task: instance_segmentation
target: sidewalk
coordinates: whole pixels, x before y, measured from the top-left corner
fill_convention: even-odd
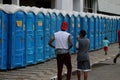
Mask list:
[[[57,70],[56,59],[52,59],[52,60],[39,64],[30,66],[25,67],[27,68],[23,68],[7,71],[0,71],[0,80],[55,80],[57,72]],[[107,59],[109,59],[114,56],[118,53],[118,45],[116,42],[115,44],[111,44],[109,47],[108,55],[104,55],[104,53],[103,49],[98,50],[89,52],[91,64],[92,66],[95,63],[97,63],[101,61],[103,61]],[[71,54],[72,64],[72,70],[73,72],[76,71],[76,65],[77,65],[76,61],[77,63],[76,58],[76,54],[72,55]],[[63,75],[66,74],[66,69],[64,65],[63,74]]]

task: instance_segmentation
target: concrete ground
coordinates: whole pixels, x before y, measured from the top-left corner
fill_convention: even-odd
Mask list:
[[[108,60],[102,61],[93,65],[92,66],[92,72],[91,70],[88,74],[88,80],[119,80],[120,78],[120,74],[119,76],[120,72],[120,56],[117,60],[117,62],[115,65],[113,62],[113,58],[112,58]],[[71,80],[77,80],[77,75],[75,71],[74,74],[72,74]],[[82,76],[84,76],[82,72],[81,80],[84,80],[84,77]],[[62,80],[65,80],[65,76],[64,79]]]
[[[0,80],[55,80],[56,78],[57,70],[56,59],[52,59],[48,61],[40,64],[30,66],[24,67],[26,68],[21,68],[12,70],[4,71],[0,71]],[[101,61],[106,61],[104,60],[109,59],[114,56],[118,53],[118,44],[116,43],[112,44],[109,47],[108,55],[104,55],[104,53],[103,49],[101,49],[89,52],[91,64],[92,65]],[[72,71],[75,72],[76,70],[76,63],[77,65],[76,56],[78,55],[74,54],[72,56],[71,54],[72,66]],[[66,69],[64,65],[63,74],[63,75],[66,74]]]

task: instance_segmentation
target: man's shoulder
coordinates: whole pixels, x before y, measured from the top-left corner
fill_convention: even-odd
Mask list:
[[[62,34],[69,35],[71,34],[65,31],[58,31],[53,34]]]

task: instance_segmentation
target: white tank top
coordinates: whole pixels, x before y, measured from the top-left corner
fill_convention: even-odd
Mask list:
[[[59,31],[55,33],[54,32],[55,40],[55,48],[58,49],[68,49],[68,38],[70,35],[70,34],[64,31]]]

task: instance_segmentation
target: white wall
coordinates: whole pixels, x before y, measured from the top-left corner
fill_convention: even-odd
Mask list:
[[[114,1],[113,0],[98,0],[98,9],[99,11],[108,12],[108,13],[120,14],[120,0],[114,0]],[[116,1],[114,2],[114,1]]]
[[[55,8],[60,10],[73,11],[73,0],[56,0],[55,4]]]
[[[73,10],[76,11],[83,12],[83,7],[84,3],[83,5],[83,0],[74,0],[73,3]]]
[[[3,0],[0,0],[0,3],[3,3]]]
[[[74,0],[73,3],[73,10],[76,11],[80,11],[80,0]]]

